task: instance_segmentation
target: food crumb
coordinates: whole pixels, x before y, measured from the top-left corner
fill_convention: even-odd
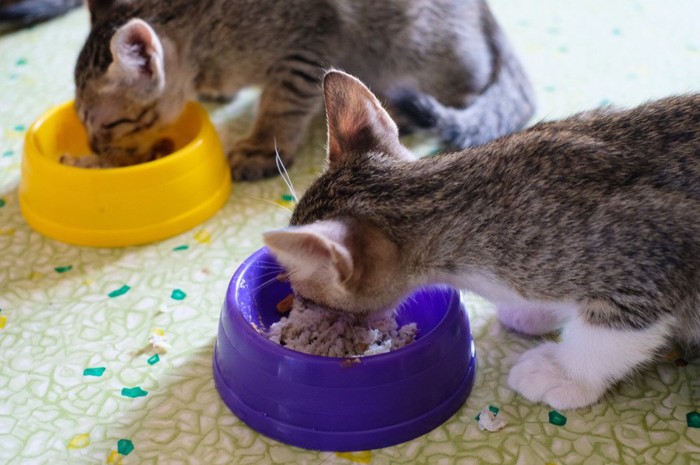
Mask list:
[[[506,426],[506,422],[501,418],[497,417],[498,413],[494,413],[489,406],[485,406],[479,414],[478,419],[478,426],[481,431],[486,430],[490,432],[496,432],[502,429]]]
[[[294,294],[290,294],[277,304],[276,307],[277,312],[281,314],[285,314],[289,313],[292,309],[294,302]]]

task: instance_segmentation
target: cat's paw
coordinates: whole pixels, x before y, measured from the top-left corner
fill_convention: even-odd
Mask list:
[[[580,408],[593,404],[603,395],[604,389],[581,380],[574,379],[561,365],[557,357],[557,344],[549,342],[524,352],[517,363],[512,367],[508,379],[509,386],[531,402],[544,402],[554,408],[563,410]]]
[[[506,306],[498,305],[497,310],[498,318],[505,327],[519,333],[536,336],[552,333],[561,327],[561,322],[553,312],[544,309],[523,307]]]
[[[240,141],[229,153],[228,158],[231,169],[232,179],[240,181],[252,181],[274,176],[278,175],[279,171],[276,157],[278,153],[273,149],[265,147],[259,147],[246,141]],[[280,152],[279,154],[285,167],[288,168],[291,164],[292,158],[284,156]]]

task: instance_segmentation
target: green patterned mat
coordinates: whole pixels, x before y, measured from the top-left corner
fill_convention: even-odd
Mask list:
[[[72,98],[72,66],[89,26],[86,12],[78,11],[47,24],[0,37],[0,464],[353,464],[537,464],[656,463],[681,464],[700,463],[700,372],[697,357],[686,366],[678,353],[613,391],[600,405],[566,413],[566,421],[551,415],[548,406],[530,404],[506,388],[507,372],[519,354],[539,342],[503,331],[489,305],[475,297],[467,298],[480,363],[473,394],[458,414],[428,435],[394,447],[352,454],[319,453],[286,446],[252,432],[227,410],[218,397],[211,377],[211,360],[220,307],[228,281],[239,263],[261,245],[261,232],[287,224],[288,191],[281,179],[236,185],[227,205],[209,221],[182,235],[148,246],[113,249],[80,248],[51,241],[30,230],[19,213],[17,195],[24,130],[48,107]],[[539,118],[552,118],[606,103],[633,105],[651,98],[700,88],[700,4],[695,0],[637,0],[562,2],[554,0],[492,0],[493,9],[521,53],[538,94]],[[312,180],[323,162],[325,132],[320,118],[290,174],[299,192]],[[210,108],[215,122],[238,135],[248,127],[255,93],[248,93],[231,108]],[[508,426],[494,433],[479,430],[475,417],[484,405],[494,405]],[[172,347],[157,359],[149,354],[133,355],[160,329]],[[430,151],[430,143],[410,142],[422,152]]]

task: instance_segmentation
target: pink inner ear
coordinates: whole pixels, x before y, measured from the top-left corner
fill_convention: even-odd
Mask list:
[[[151,28],[140,20],[131,20],[116,32],[111,44],[111,50],[115,60],[115,64],[125,77],[130,80],[141,78],[146,78],[146,82],[153,82],[159,67],[158,62],[161,58],[160,43]]]
[[[149,63],[154,52],[153,39],[150,32],[141,26],[135,27],[129,32],[126,41],[126,47],[129,55],[138,65],[140,72],[148,75],[149,77],[153,75],[153,70]]]
[[[340,163],[349,157],[363,154],[378,148],[385,149],[398,143],[398,129],[391,118],[368,88],[357,79],[342,72],[333,71],[328,73],[324,80],[324,92],[328,125],[328,154],[331,165]]]

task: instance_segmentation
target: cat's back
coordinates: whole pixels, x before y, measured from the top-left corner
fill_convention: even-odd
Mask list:
[[[529,172],[534,176],[554,177],[561,182],[565,179],[582,189],[587,182],[611,189],[638,188],[681,194],[700,203],[700,94],[690,94],[653,101],[628,110],[616,110],[607,108],[581,113],[560,121],[541,123],[496,145],[493,152],[506,153],[507,163],[512,163],[516,168]]]
[[[635,151],[641,158],[656,154],[658,160],[669,154],[674,157],[685,155],[697,159],[700,155],[698,148],[700,144],[700,93],[695,93],[670,97],[648,102],[631,109],[617,109],[613,107],[606,107],[577,114],[563,120],[538,124],[532,127],[530,131],[557,132],[566,132],[580,136],[595,139],[617,150],[624,151]]]

